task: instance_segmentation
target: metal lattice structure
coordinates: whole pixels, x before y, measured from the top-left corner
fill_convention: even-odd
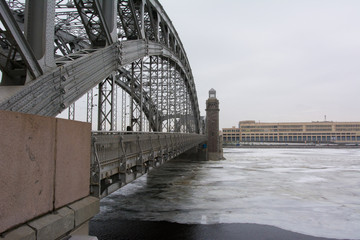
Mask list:
[[[55,116],[69,107],[69,117],[74,118],[75,110],[73,104],[84,95],[87,99],[86,121],[90,122],[97,119],[97,129],[102,131],[127,130],[150,132],[177,132],[200,133],[200,115],[193,75],[184,48],[174,27],[158,0],[74,0],[34,1],[0,0],[0,68],[2,72],[2,79],[0,85],[0,92],[4,97],[0,97],[0,109],[49,116]],[[93,106],[97,108],[98,117],[93,119]],[[95,95],[98,101],[94,101]],[[94,92],[95,87],[98,92]]]

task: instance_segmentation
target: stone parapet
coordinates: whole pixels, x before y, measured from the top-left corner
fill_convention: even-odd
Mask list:
[[[71,218],[75,219],[76,211],[68,206],[89,195],[90,173],[91,133],[91,125],[86,123],[7,111],[0,111],[0,131],[1,135],[0,142],[0,183],[1,187],[0,202],[0,234],[8,236],[13,236],[6,232],[21,226],[13,234],[27,235],[29,228],[21,224],[27,223],[35,228],[32,224],[39,224],[39,220],[45,215],[49,218],[55,217],[63,219]],[[73,216],[59,217],[64,209],[73,212]],[[37,236],[40,232],[46,229],[38,229]]]

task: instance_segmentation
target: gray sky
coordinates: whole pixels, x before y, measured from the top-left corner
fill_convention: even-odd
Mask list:
[[[210,88],[216,89],[220,105],[220,128],[236,126],[239,120],[254,120],[264,122],[311,121],[323,121],[326,114],[328,121],[360,121],[359,102],[360,104],[360,0],[354,0],[188,0],[159,0],[172,21],[180,37],[188,56],[195,80],[199,101],[201,115],[205,115],[205,103]]]

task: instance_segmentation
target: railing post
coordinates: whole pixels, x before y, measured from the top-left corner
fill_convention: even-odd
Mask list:
[[[101,179],[100,173],[101,169],[100,168],[100,160],[98,155],[97,148],[96,137],[92,136],[91,142],[92,140],[92,147],[91,145],[92,150],[91,159],[91,165],[90,172],[91,170],[90,177],[90,194],[95,197],[99,197],[101,193],[100,192],[101,188],[100,183],[100,177]]]

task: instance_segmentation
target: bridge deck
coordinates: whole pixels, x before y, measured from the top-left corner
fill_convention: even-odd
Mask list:
[[[170,159],[174,158],[192,148],[196,147],[203,142],[205,142],[205,135],[182,133],[151,133],[129,132],[92,132],[92,139],[91,176],[91,191],[94,196],[100,197],[104,197],[128,183],[148,172],[152,168],[159,166]]]

